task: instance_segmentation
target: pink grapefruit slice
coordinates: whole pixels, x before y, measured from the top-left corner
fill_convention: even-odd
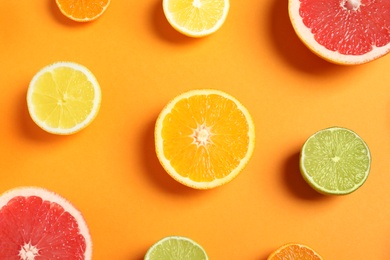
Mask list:
[[[294,29],[298,36],[307,47],[316,54],[324,59],[337,64],[343,64],[348,65],[365,63],[374,60],[383,56],[390,51],[390,1],[386,0],[379,1],[371,0],[289,0],[289,16]]]
[[[41,188],[33,187],[22,187],[14,189],[3,194],[0,198],[0,259],[15,260],[29,260],[50,259],[73,260],[89,260],[92,256],[92,244],[88,228],[84,219],[79,211],[66,200],[60,196],[54,193]]]

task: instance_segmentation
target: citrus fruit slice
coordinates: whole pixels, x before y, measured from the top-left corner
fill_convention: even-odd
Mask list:
[[[163,238],[150,247],[145,256],[144,260],[207,260],[208,257],[204,249],[197,243],[191,239],[185,237],[177,236],[171,236]]]
[[[254,149],[255,137],[254,123],[248,111],[240,102],[230,95],[218,90],[205,89],[201,90],[191,90],[175,97],[161,112],[156,122],[155,131],[155,142],[157,157],[169,175],[179,182],[187,186],[198,189],[208,189],[222,185],[230,181],[240,173],[251,157]]]
[[[348,194],[359,188],[366,180],[369,174],[371,161],[370,151],[365,142],[354,132],[348,129],[339,127],[333,127],[318,131],[308,138],[301,149],[300,162],[300,168],[302,175],[308,184],[321,193],[339,195]]]
[[[222,26],[226,19],[229,9],[229,0],[163,0],[163,11],[168,21],[174,29],[185,35],[192,37],[201,37],[212,34]]]
[[[84,219],[79,211],[66,200],[57,194],[41,188],[33,187],[20,187],[9,191],[0,196],[0,259],[18,259],[22,260],[47,259],[90,260],[92,253],[92,244],[88,228]]]
[[[71,62],[58,62],[47,66],[42,69],[35,75],[30,83],[27,94],[27,102],[29,112],[34,122],[40,127],[50,133],[63,135],[75,133],[89,125],[96,116],[99,110],[101,99],[101,92],[100,87],[95,77],[88,69],[81,65]]]
[[[110,0],[56,0],[57,5],[59,8],[62,14],[71,19],[78,22],[85,22],[92,21],[96,19],[102,15],[110,4]]]
[[[305,245],[294,243],[291,243],[284,245],[279,248],[272,253],[268,258],[268,260],[322,260],[322,257],[312,249],[309,247]]]
[[[390,30],[387,29],[390,25],[390,1],[348,0],[330,0],[326,1],[310,0],[289,0],[289,15],[293,26],[298,36],[308,48],[321,57],[331,62],[339,64],[359,64],[368,62],[378,58],[384,55],[390,51]]]

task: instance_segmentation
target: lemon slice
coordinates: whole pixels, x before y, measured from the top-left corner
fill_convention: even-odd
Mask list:
[[[366,180],[369,174],[371,161],[371,157],[369,149],[365,142],[354,132],[348,129],[339,127],[332,127],[317,132],[307,139],[301,150],[300,167],[302,175],[309,185],[319,192],[325,194],[341,195],[351,193],[360,187]]]
[[[150,247],[145,256],[144,260],[207,260],[208,257],[204,249],[198,243],[191,239],[185,237],[179,236],[171,236],[163,238]]]
[[[163,0],[163,11],[169,23],[178,31],[185,35],[192,37],[201,37],[212,34],[222,26],[226,19],[230,7],[229,0]]]
[[[81,65],[71,62],[58,62],[47,66],[40,70],[33,78],[30,83],[27,93],[27,102],[29,114],[34,122],[45,131],[55,134],[66,135],[77,132],[89,125],[98,113],[101,101],[101,92],[100,87],[95,77],[88,69]]]

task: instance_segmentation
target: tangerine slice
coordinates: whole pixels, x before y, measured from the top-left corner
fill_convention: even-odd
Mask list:
[[[110,4],[110,0],[56,0],[57,5],[60,10],[62,14],[71,19],[78,22],[85,22],[92,21],[96,19],[102,15]]]
[[[322,257],[311,248],[305,245],[296,243],[290,243],[285,245],[284,245],[279,248],[272,253],[268,258],[268,260],[323,260]]]

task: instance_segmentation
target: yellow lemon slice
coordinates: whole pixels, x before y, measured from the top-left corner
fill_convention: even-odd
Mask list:
[[[212,34],[222,26],[226,19],[230,7],[229,0],[163,0],[163,11],[169,23],[178,31],[185,35],[193,37],[201,37]]]
[[[44,130],[50,133],[64,135],[72,134],[79,131],[89,125],[96,116],[99,110],[101,101],[101,92],[100,87],[95,77],[88,69],[81,65],[71,62],[58,62],[47,66],[40,70],[33,78],[30,83],[27,94],[27,102],[29,114],[35,123]]]

